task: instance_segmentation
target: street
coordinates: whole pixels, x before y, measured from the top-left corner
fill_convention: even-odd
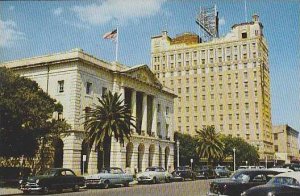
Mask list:
[[[118,187],[106,189],[82,189],[78,192],[73,192],[70,190],[66,190],[62,193],[52,193],[48,195],[60,195],[64,196],[83,195],[93,195],[116,196],[141,196],[139,195],[148,196],[164,195],[177,196],[205,196],[209,188],[209,182],[212,180],[197,180],[195,181],[176,182],[168,183],[164,183],[158,184],[132,185],[129,187]],[[11,191],[7,192],[2,189],[0,194],[9,195],[21,195],[21,192],[19,190],[15,192]]]

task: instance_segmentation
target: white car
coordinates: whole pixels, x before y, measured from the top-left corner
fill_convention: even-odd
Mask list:
[[[154,167],[149,167],[143,172],[137,174],[137,179],[138,183],[152,183],[154,184],[160,182],[170,182],[171,174],[163,168],[162,167],[152,166]]]
[[[289,172],[293,172],[293,170],[288,168],[278,168],[274,167],[276,168],[269,168],[269,170],[280,172],[284,173]]]

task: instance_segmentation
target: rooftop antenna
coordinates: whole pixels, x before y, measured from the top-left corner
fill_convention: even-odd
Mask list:
[[[217,9],[216,5],[215,5],[211,7],[205,7],[207,8],[200,7],[200,9],[199,13],[196,18],[196,22],[199,26],[201,31],[202,31],[204,41],[208,41],[212,39],[212,38],[216,38],[219,37],[219,21]]]
[[[244,4],[245,14],[245,21],[248,22],[247,17],[247,2],[248,1],[244,0]]]

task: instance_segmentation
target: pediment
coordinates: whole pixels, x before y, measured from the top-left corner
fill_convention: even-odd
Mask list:
[[[162,87],[162,85],[159,80],[155,77],[154,73],[151,71],[147,65],[138,65],[140,66],[135,66],[128,69],[122,72],[131,77],[147,83],[153,85],[157,86]]]

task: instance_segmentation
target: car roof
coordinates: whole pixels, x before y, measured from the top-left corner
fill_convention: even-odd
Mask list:
[[[300,172],[285,172],[287,173],[282,173],[275,176],[276,177],[290,177],[296,179],[299,183],[300,181]]]

